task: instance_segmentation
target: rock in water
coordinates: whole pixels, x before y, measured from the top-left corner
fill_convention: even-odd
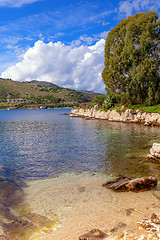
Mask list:
[[[156,160],[160,161],[160,143],[153,143],[153,145],[151,149],[150,150],[150,154],[147,155],[147,158],[154,160]]]
[[[89,232],[79,237],[79,240],[98,240],[105,239],[107,236],[107,234],[98,229],[94,229],[90,231]]]
[[[136,191],[134,192],[149,190],[153,188],[157,185],[157,179],[154,177],[147,177],[135,178],[119,177],[112,181],[109,181],[103,184],[102,186],[107,187],[105,188],[111,189],[115,191]]]

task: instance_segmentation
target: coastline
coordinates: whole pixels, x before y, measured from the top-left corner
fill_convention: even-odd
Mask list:
[[[135,123],[142,124],[146,126],[160,126],[160,114],[158,113],[148,113],[137,110],[134,111],[130,109],[126,109],[124,112],[123,110],[119,112],[116,110],[108,110],[107,112],[98,110],[96,105],[94,107],[90,109],[76,108],[71,110],[70,116],[73,117],[80,117],[91,118],[95,119],[113,121],[118,122],[131,123]]]
[[[38,109],[49,109],[64,108],[74,108],[72,107],[76,105],[74,104],[59,104],[55,105],[57,104],[53,105],[39,104],[33,105],[35,104],[29,105],[22,105],[18,104],[20,105],[8,105],[4,106],[0,105],[0,110],[23,110]]]

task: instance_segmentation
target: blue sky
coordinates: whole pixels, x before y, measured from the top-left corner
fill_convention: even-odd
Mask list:
[[[109,31],[118,24],[120,20],[130,15],[150,9],[155,9],[159,14],[160,8],[160,4],[159,0],[125,0],[121,1],[115,0],[87,0],[89,1],[61,0],[57,1],[51,0],[0,0],[0,69],[1,77],[8,78],[19,81],[29,81],[35,79],[42,81],[49,81],[61,86],[77,89],[91,90],[99,92],[105,92],[101,75],[104,65],[104,48],[105,40]]]

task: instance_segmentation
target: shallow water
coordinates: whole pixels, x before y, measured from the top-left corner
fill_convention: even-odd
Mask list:
[[[157,197],[159,194],[159,189],[146,192],[135,193],[133,192],[114,192],[101,186],[107,179],[105,175],[100,174],[90,175],[89,173],[71,174],[63,174],[56,178],[42,180],[28,181],[28,187],[25,192],[27,194],[24,202],[26,206],[30,206],[33,212],[36,212],[42,215],[52,216],[52,214],[57,214],[58,218],[54,230],[49,233],[45,233],[41,234],[41,239],[48,240],[54,239],[59,240],[63,239],[68,240],[78,240],[78,237],[91,230],[96,228],[101,229],[104,233],[112,229],[120,222],[129,226],[129,229],[136,233],[138,227],[136,223],[144,218],[150,217],[153,212],[159,215],[160,201]],[[135,239],[131,237],[132,238],[123,238],[125,239]],[[117,239],[123,239],[121,238],[114,238]],[[114,239],[113,237],[108,239]]]
[[[3,181],[0,186],[3,190],[0,194],[2,206],[0,206],[3,213],[1,217],[2,222],[9,225],[4,225],[0,227],[0,233],[10,236],[10,239],[29,239],[36,231],[35,239],[40,239],[41,234],[50,239],[77,239],[78,235],[84,231],[90,230],[95,227],[106,228],[121,220],[126,222],[133,223],[138,218],[146,216],[153,211],[153,205],[158,212],[159,187],[152,192],[142,193],[138,195],[129,193],[121,194],[113,193],[101,187],[102,184],[106,179],[122,175],[139,177],[152,175],[160,179],[160,164],[151,163],[146,161],[146,157],[153,142],[160,142],[160,128],[156,127],[147,127],[135,124],[130,124],[93,120],[87,120],[83,118],[73,118],[63,113],[69,113],[71,109],[41,109],[39,110],[28,110],[0,111],[0,176]],[[26,220],[26,230],[19,235],[16,235],[23,225]],[[128,216],[124,214],[125,209],[134,209],[134,213]],[[106,222],[103,212],[109,215]],[[12,221],[18,221],[17,225],[13,227]],[[9,232],[8,227],[10,230],[12,226],[13,232]],[[125,208],[123,205],[125,199],[126,201]],[[80,224],[77,229],[78,220]],[[49,232],[54,229],[53,234]],[[5,206],[6,199],[9,199]],[[38,224],[35,219],[39,219]],[[74,230],[70,233],[70,228]],[[144,208],[140,207],[143,204]]]

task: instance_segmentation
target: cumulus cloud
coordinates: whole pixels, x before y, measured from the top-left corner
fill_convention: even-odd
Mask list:
[[[71,88],[78,90],[90,90],[98,92],[104,92],[104,86],[101,75],[104,65],[103,66],[104,58],[104,51],[105,39],[100,39],[102,40],[97,41],[95,45],[87,46],[82,45],[77,47],[72,45],[68,46],[61,42],[51,42],[47,44],[40,40],[35,43],[33,47],[27,50],[24,55],[22,61],[21,61],[5,70],[1,75],[2,78],[10,78],[14,80],[21,81],[30,81],[34,79],[41,81],[46,81],[54,83],[60,86]]]
[[[31,4],[38,1],[43,1],[41,0],[0,0],[0,7],[20,7],[26,4]]]
[[[130,0],[132,1],[126,0],[128,1],[121,1],[119,5],[119,13],[125,14],[127,16],[131,15],[134,11],[145,11],[149,9],[151,10],[160,8],[160,1],[158,0]]]

